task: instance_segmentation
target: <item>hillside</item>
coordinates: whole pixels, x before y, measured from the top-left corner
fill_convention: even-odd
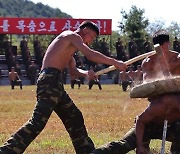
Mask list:
[[[38,3],[36,4],[29,0],[0,0],[0,16],[5,17],[50,17],[48,18],[52,17],[69,18],[71,18],[71,16],[63,12],[59,9],[57,8],[53,8],[47,5],[41,4],[43,3]]]

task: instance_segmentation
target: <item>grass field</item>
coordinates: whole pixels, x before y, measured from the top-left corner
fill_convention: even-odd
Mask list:
[[[75,85],[75,89],[70,89],[70,85],[65,85],[66,90],[74,101],[74,102],[82,112],[85,120],[86,127],[88,131],[89,135],[92,139],[97,147],[108,142],[120,139],[130,129],[133,124],[135,117],[145,109],[148,104],[147,99],[133,99],[129,98],[129,92],[122,92],[120,85],[102,85],[103,90],[100,91],[96,85],[94,85],[92,90],[88,90],[87,85],[83,85],[79,90]],[[0,145],[2,145],[10,136],[16,130],[29,119],[32,113],[35,103],[36,99],[35,95],[36,87],[34,86],[24,86],[22,91],[19,87],[15,87],[15,90],[11,90],[9,86],[0,86]],[[57,115],[53,113],[48,122],[45,128],[42,132],[30,145],[27,149],[25,153],[36,154],[73,154],[75,153],[73,149],[72,144],[68,135],[61,121],[58,119]],[[152,141],[151,144],[152,153],[159,153],[161,146],[161,141]],[[169,154],[169,148],[170,144],[166,143],[166,150]],[[133,151],[129,154],[133,154],[136,152]]]

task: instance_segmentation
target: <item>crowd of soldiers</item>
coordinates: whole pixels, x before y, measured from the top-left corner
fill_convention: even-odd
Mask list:
[[[41,43],[38,39],[38,37],[35,37],[33,44],[34,54],[34,58],[33,60],[29,49],[27,40],[25,36],[24,35],[22,39],[20,42],[20,51],[27,75],[27,76],[30,80],[31,84],[33,85],[36,83],[37,73],[41,66],[44,53],[43,49],[42,51]],[[116,53],[115,58],[119,60],[126,61],[139,55],[140,54],[138,50],[137,45],[133,38],[131,37],[127,45],[125,45],[121,38],[118,38],[114,45],[115,45]],[[12,42],[8,41],[7,37],[4,42],[4,50],[9,72],[10,72],[12,68],[12,66],[21,78],[21,74],[22,76],[21,70],[20,63],[17,58],[17,47],[12,46]],[[132,86],[132,83],[134,83],[134,78],[133,80],[128,77],[128,73],[132,68],[134,72],[140,70],[139,66],[141,62],[142,61],[139,61],[135,63],[124,72],[120,72],[116,71],[113,75],[111,72],[107,74],[114,78],[114,83],[117,84],[119,83],[122,87],[123,91],[127,90],[128,85]],[[109,66],[103,65],[99,65],[90,61],[78,54],[78,50],[74,55],[74,57],[76,61],[77,67],[83,69],[87,70],[88,69],[92,69],[96,71],[97,71]],[[108,44],[105,38],[102,38],[102,40],[96,41],[94,44],[93,48],[98,51],[105,55],[110,57],[114,57],[111,52]],[[71,88],[74,89],[74,85],[77,84],[79,89],[82,84],[84,84],[85,78],[70,77],[71,83]],[[147,36],[144,42],[143,47],[144,48],[143,53],[151,52],[153,49],[152,45]],[[176,36],[173,42],[173,50],[179,52],[180,52],[180,44],[177,38]],[[91,89],[94,83],[98,85],[100,90],[102,89],[100,82],[100,77],[95,81],[90,81],[89,84],[89,89]],[[63,79],[65,85],[66,83],[68,71],[66,67],[63,71]]]
[[[14,89],[14,86],[19,83],[19,84],[22,90],[22,83],[18,81],[21,81],[21,77],[23,76],[27,76],[30,80],[32,85],[35,85],[38,71],[41,66],[43,56],[43,52],[39,41],[36,39],[34,42],[34,53],[35,57],[34,59],[32,58],[26,37],[24,35],[21,41],[20,42],[20,46],[19,44],[21,57],[19,58],[17,55],[17,46],[13,46],[11,41],[8,40],[8,37],[6,37],[3,43],[3,47],[5,55],[6,61],[8,67],[10,83],[11,83],[12,89]],[[23,64],[25,69],[26,74],[25,72],[23,75],[22,71],[22,67],[21,64]],[[12,76],[16,76],[15,78],[13,77],[12,79]],[[11,75],[14,74],[16,75]],[[17,76],[16,74],[17,72]],[[35,59],[35,62],[34,60]]]

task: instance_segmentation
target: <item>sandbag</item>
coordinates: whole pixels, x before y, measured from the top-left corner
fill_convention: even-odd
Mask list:
[[[163,94],[176,92],[180,92],[180,76],[175,76],[177,77],[173,77],[164,79],[155,80],[151,82],[144,82],[141,84],[133,87],[130,92],[130,97],[133,98],[148,98]]]

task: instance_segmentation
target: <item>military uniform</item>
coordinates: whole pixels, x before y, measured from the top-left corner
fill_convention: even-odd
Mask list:
[[[135,124],[125,135],[121,140],[108,143],[108,144],[94,150],[92,154],[124,154],[129,152],[130,151],[135,149],[136,147],[136,143]],[[174,154],[180,154],[180,119],[177,120],[169,124],[168,123],[166,140],[172,142],[171,149],[171,153]],[[151,139],[162,139],[163,131],[163,126],[158,125],[151,122],[152,123],[147,124],[145,128],[143,140],[143,144],[147,151],[151,151],[150,150],[149,146]]]
[[[41,132],[45,126],[49,118],[53,111],[57,112],[56,113],[62,121],[71,138],[74,147],[77,154],[88,154],[94,149],[94,145],[92,141],[88,136],[84,123],[84,120],[81,112],[75,105],[64,89],[63,84],[62,76],[62,72],[57,69],[53,68],[46,68],[40,72],[37,83],[37,103],[31,118],[14,134],[10,137],[8,141],[0,148],[0,153],[7,154],[19,154],[24,152],[27,147],[37,136]]]

